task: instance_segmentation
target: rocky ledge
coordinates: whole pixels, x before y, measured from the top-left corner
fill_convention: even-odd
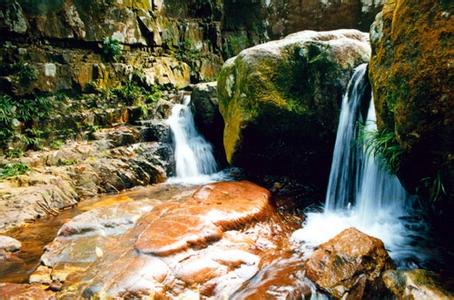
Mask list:
[[[28,152],[24,157],[7,161],[6,166],[26,166],[28,171],[24,174],[0,181],[0,230],[4,231],[30,220],[49,215],[57,215],[59,210],[76,205],[80,199],[94,196],[100,193],[113,193],[136,186],[162,182],[172,173],[172,149],[170,137],[170,129],[163,121],[150,122],[141,128],[132,126],[120,126],[95,132],[93,141],[77,141],[69,142],[57,150]]]
[[[55,291],[57,297],[142,297],[146,296],[170,298],[180,296],[226,297],[253,289],[264,297],[273,293],[286,297],[294,294],[298,297],[312,293],[301,271],[302,259],[292,256],[288,237],[300,220],[296,218],[284,217],[276,212],[270,201],[270,194],[267,190],[247,181],[211,183],[198,189],[181,199],[159,202],[149,199],[142,199],[94,209],[78,216],[63,226],[54,241],[48,245],[41,259],[41,264],[29,279],[32,284],[40,284]],[[0,290],[0,298],[8,291],[6,287]],[[276,266],[270,273],[267,269],[270,264]],[[264,279],[257,286],[257,278]]]

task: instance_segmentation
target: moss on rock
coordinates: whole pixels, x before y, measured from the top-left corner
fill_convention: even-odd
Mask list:
[[[329,32],[318,32],[306,31],[291,35],[282,40],[264,44],[242,51],[238,56],[227,61],[221,71],[218,82],[220,110],[225,122],[224,143],[227,159],[232,164],[260,172],[281,173],[317,179],[326,178],[329,167],[341,98],[355,66],[369,60],[369,49],[367,35],[355,30],[341,30]]]
[[[453,185],[453,157],[454,99],[452,61],[454,54],[454,3],[443,1],[433,1],[399,0],[387,2],[381,14],[379,14],[371,30],[371,38],[373,53],[371,60],[369,76],[373,87],[379,127],[395,132],[399,144],[404,151],[398,173],[399,177],[410,191],[424,190],[424,179],[435,178],[441,174],[446,188]]]

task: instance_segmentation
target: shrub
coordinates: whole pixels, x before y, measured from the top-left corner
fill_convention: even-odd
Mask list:
[[[11,164],[7,164],[1,168],[0,169],[0,179],[4,179],[17,176],[22,175],[26,173],[30,170],[28,166],[22,163],[9,163]]]
[[[105,58],[109,60],[116,60],[117,58],[121,53],[121,46],[119,41],[110,37],[105,39],[104,40],[102,46],[102,52]]]
[[[17,136],[27,147],[40,148],[44,131],[36,127],[41,121],[49,119],[51,112],[57,108],[57,102],[50,97],[38,97],[30,99],[13,99],[6,95],[0,95],[0,147],[5,147],[15,135],[18,127],[22,124],[24,128],[21,131]]]
[[[12,67],[15,71],[18,78],[20,84],[25,86],[29,86],[33,81],[37,80],[38,76],[38,71],[32,66],[27,63],[21,62],[19,62]]]

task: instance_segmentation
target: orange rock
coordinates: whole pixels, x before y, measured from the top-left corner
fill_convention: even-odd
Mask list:
[[[267,190],[247,181],[214,183],[186,193],[184,197],[154,205],[153,209],[143,213],[138,220],[129,222],[131,229],[123,232],[107,230],[87,230],[106,224],[123,224],[128,206],[141,207],[147,204],[147,199],[135,199],[135,201],[95,210],[75,218],[64,226],[59,237],[48,247],[41,261],[52,268],[51,277],[63,285],[57,296],[62,298],[95,297],[147,297],[163,299],[195,295],[217,298],[229,297],[250,280],[255,283],[256,278],[266,278],[268,261],[279,260],[283,252],[289,253],[290,245],[287,238],[300,222],[291,223],[279,216],[270,204],[270,194]],[[291,280],[282,279],[297,272],[302,263],[297,263],[273,276],[272,285],[269,290],[280,295],[289,295],[286,291],[295,283],[300,291],[301,279]],[[103,256],[95,256],[95,246],[103,250]],[[99,226],[94,223],[98,217]],[[250,292],[256,288],[252,284]],[[281,290],[279,284],[285,285]],[[283,264],[287,262],[284,257]]]
[[[333,238],[319,247],[305,263],[306,274],[308,278],[315,282],[321,288],[337,298],[342,298],[347,296],[347,299],[360,299],[372,290],[374,296],[380,295],[382,286],[381,274],[385,271],[393,268],[393,263],[386,250],[382,241],[376,238],[367,235],[354,228],[350,228],[343,231]]]
[[[9,299],[13,300],[26,299],[39,299],[44,300],[51,299],[55,299],[53,292],[46,291],[41,288],[37,286],[25,284],[1,283],[0,284],[0,299]]]
[[[139,223],[137,229],[142,231],[135,245],[136,249],[143,253],[165,256],[184,250],[190,247],[202,247],[208,243],[222,238],[224,231],[235,228],[255,220],[259,220],[267,216],[270,210],[269,201],[270,193],[265,189],[246,181],[240,182],[226,182],[207,185],[196,191],[192,197],[186,201],[183,207],[177,206],[171,203],[169,208],[165,206],[160,208],[161,215],[149,223],[146,215]],[[158,212],[154,211],[149,215],[155,217]]]

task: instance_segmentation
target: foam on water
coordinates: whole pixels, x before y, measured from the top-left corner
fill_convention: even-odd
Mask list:
[[[343,100],[325,205],[323,212],[307,212],[303,228],[294,232],[292,237],[294,241],[300,242],[307,256],[318,245],[329,240],[346,228],[354,227],[383,241],[391,256],[399,264],[408,264],[408,261],[421,261],[425,259],[423,252],[415,246],[413,242],[420,233],[416,230],[425,224],[410,224],[408,220],[413,200],[403,188],[396,176],[390,175],[384,167],[381,160],[368,151],[366,146],[369,142],[370,134],[361,134],[361,130],[371,133],[377,131],[374,102],[367,87],[367,65],[363,64],[356,69]],[[362,112],[364,105],[368,105],[366,118]],[[365,122],[364,127],[358,125]]]
[[[212,146],[197,130],[195,125],[194,118],[190,105],[191,97],[186,95],[182,104],[176,104],[172,109],[172,113],[167,122],[170,126],[172,133],[174,144],[174,151],[176,166],[176,176],[168,179],[168,183],[176,184],[204,184],[227,179],[227,172],[218,172],[218,167],[213,152]]]

